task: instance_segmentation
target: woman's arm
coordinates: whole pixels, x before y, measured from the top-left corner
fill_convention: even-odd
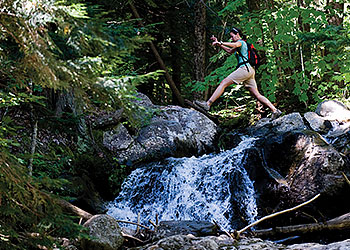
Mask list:
[[[214,46],[218,46],[226,51],[227,53],[231,54],[235,53],[234,52],[237,48],[242,46],[241,42],[223,42],[221,41],[219,42],[216,37],[213,36],[211,39],[215,41],[211,44]]]

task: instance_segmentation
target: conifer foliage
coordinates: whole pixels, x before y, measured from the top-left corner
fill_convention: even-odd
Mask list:
[[[40,124],[46,124],[48,117],[52,119],[58,95],[72,93],[80,107],[80,113],[73,113],[81,116],[86,115],[93,105],[105,108],[124,109],[126,114],[131,113],[139,108],[131,102],[137,84],[160,74],[156,72],[140,75],[136,74],[133,65],[135,58],[132,54],[141,44],[150,40],[148,36],[139,35],[131,23],[122,24],[107,18],[108,12],[95,5],[89,5],[78,1],[34,0],[8,0],[0,2],[0,206],[0,249],[36,249],[40,246],[52,247],[60,244],[59,239],[65,237],[73,239],[79,236],[84,236],[77,219],[62,212],[55,200],[60,198],[61,182],[55,179],[50,179],[50,171],[54,171],[53,165],[47,164],[41,168],[48,173],[42,175],[33,165],[33,176],[29,175],[27,170],[30,139],[26,138],[22,128],[17,126],[11,115],[19,110],[32,113]],[[32,155],[38,160],[46,158],[43,151],[39,151]],[[130,124],[138,127],[140,123],[129,116]]]

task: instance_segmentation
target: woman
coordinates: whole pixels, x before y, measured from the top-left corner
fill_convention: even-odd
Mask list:
[[[215,101],[222,95],[226,87],[227,87],[234,83],[239,84],[243,83],[245,87],[249,90],[250,94],[263,104],[269,108],[272,112],[271,118],[274,119],[278,118],[282,112],[278,109],[265,97],[259,93],[255,79],[255,69],[249,64],[248,59],[248,47],[246,42],[241,39],[243,35],[240,29],[236,28],[232,28],[230,34],[232,42],[226,42],[218,41],[216,37],[212,36],[211,39],[213,40],[212,45],[214,46],[218,46],[229,54],[238,53],[238,68],[228,76],[221,82],[207,102],[201,101],[195,101],[195,104],[208,111],[213,103]],[[241,50],[239,54],[237,50]]]

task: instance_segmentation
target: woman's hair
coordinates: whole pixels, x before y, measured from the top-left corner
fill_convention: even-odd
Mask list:
[[[242,39],[245,39],[247,37],[242,33],[241,29],[234,27],[231,28],[231,33],[232,31],[235,35],[236,34],[238,33]]]

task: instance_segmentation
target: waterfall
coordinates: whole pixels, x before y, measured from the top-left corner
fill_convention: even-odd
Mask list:
[[[227,230],[232,229],[238,216],[234,211],[240,211],[240,216],[244,216],[248,223],[255,221],[257,214],[257,209],[253,184],[244,168],[244,158],[246,149],[253,147],[256,139],[252,138],[243,138],[243,140],[236,148],[215,154],[205,155],[200,157],[180,158],[168,158],[161,162],[155,162],[134,170],[122,185],[122,191],[116,199],[109,204],[107,213],[116,219],[136,222],[139,214],[141,224],[149,225],[149,220],[155,221],[157,214],[160,221],[171,220],[179,220],[216,221],[219,225]]]

